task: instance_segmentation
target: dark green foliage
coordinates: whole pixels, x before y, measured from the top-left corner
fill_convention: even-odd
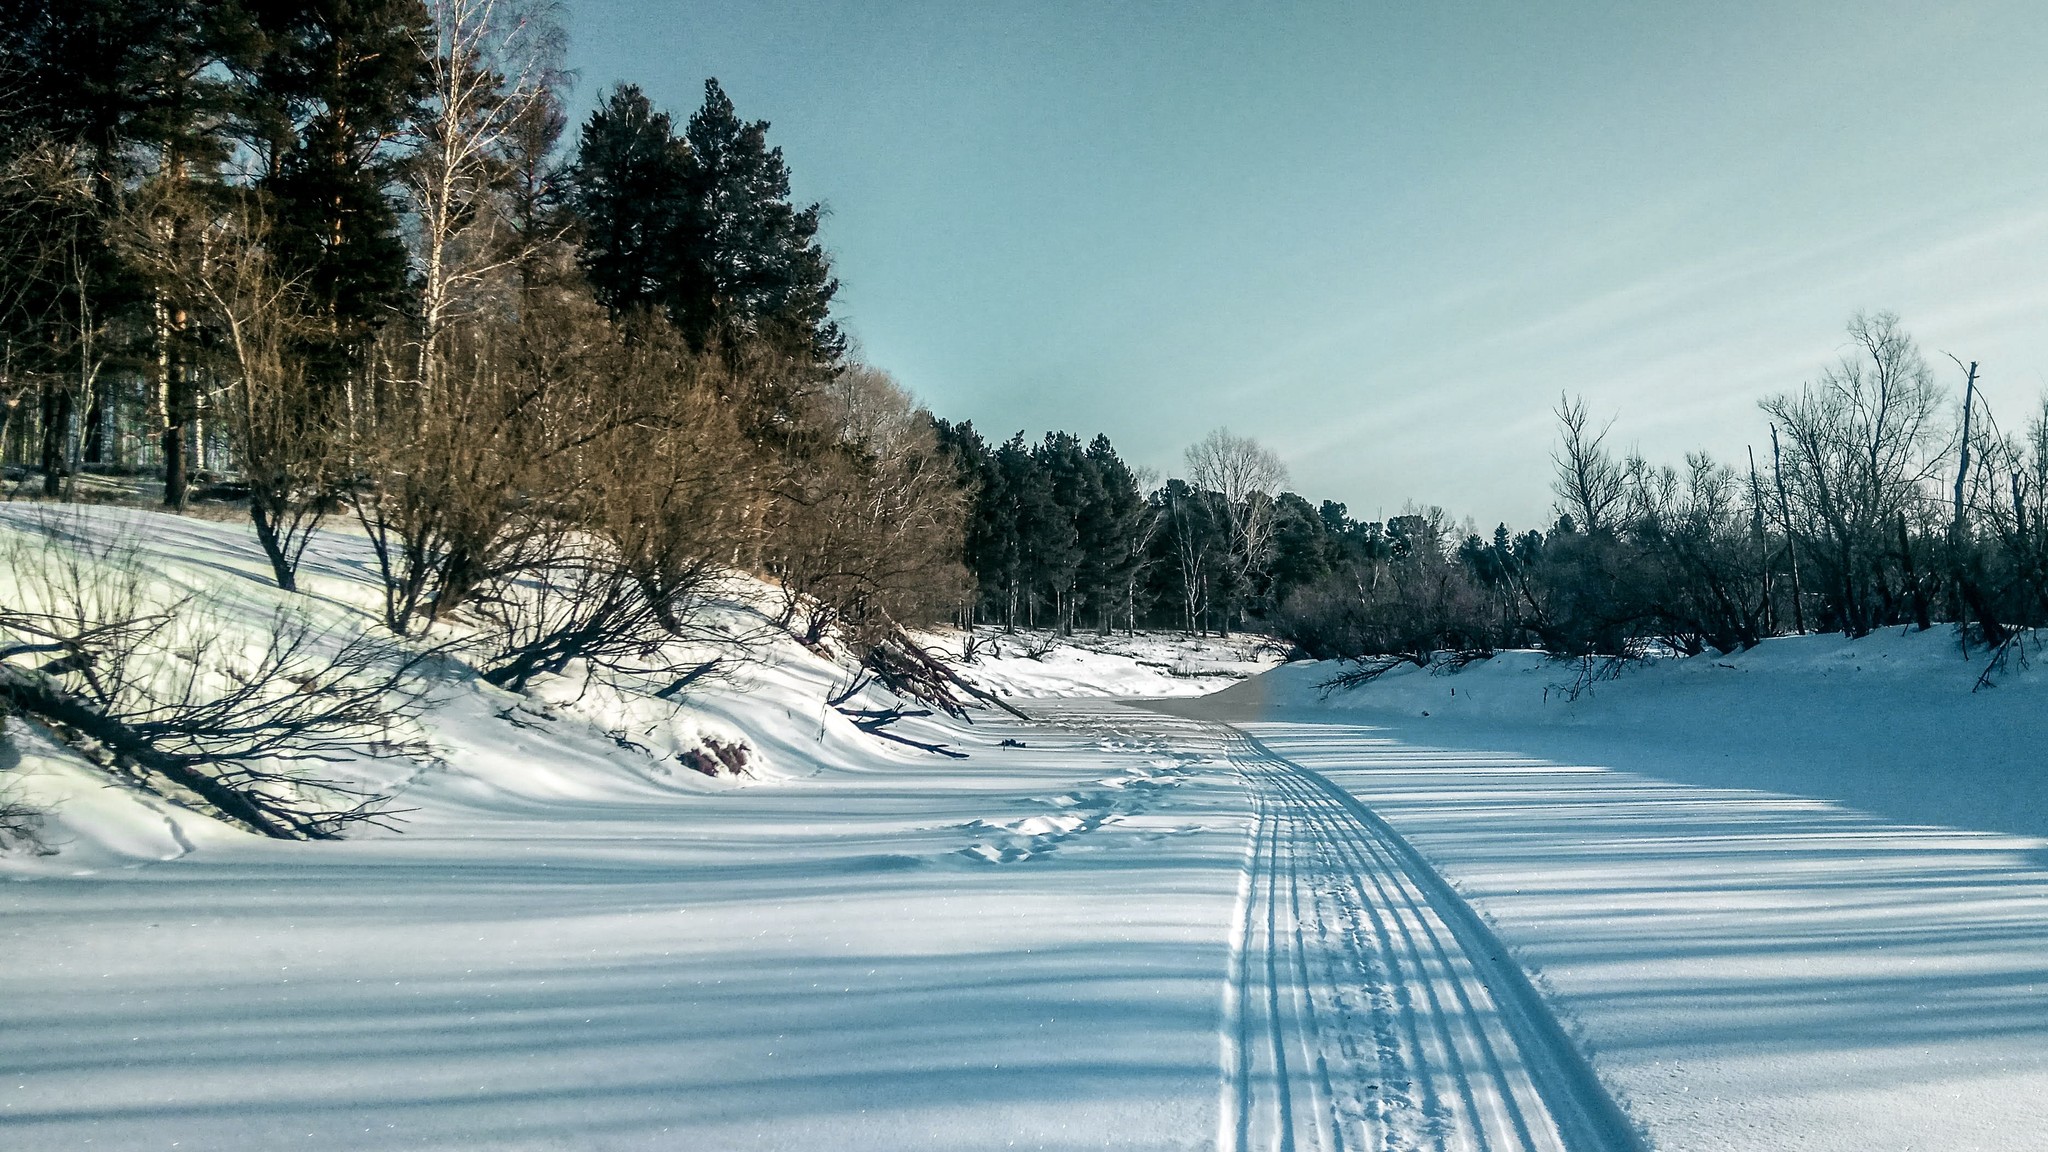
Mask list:
[[[208,66],[240,38],[223,5],[195,0],[16,0],[0,7],[0,149],[13,153],[33,139],[85,147],[104,194],[143,160],[210,164],[224,157],[225,145],[216,131],[232,100],[229,84]]]
[[[1318,510],[1297,494],[1287,491],[1275,500],[1276,527],[1274,538],[1274,554],[1264,587],[1259,592],[1258,601],[1261,606],[1280,604],[1297,589],[1307,585],[1331,570],[1333,548],[1325,522]]]
[[[742,121],[716,79],[708,79],[704,104],[687,122],[684,179],[690,210],[674,319],[687,336],[700,345],[715,332],[729,328],[832,363],[845,353],[846,340],[829,317],[830,302],[837,290],[828,259],[816,238],[823,210],[819,203],[798,209],[791,201],[789,174],[780,149],[766,144],[767,121]]]
[[[829,312],[837,284],[817,235],[823,208],[794,206],[782,152],[766,143],[767,121],[743,121],[716,80],[708,80],[704,104],[677,137],[670,117],[654,108],[637,86],[621,85],[585,124],[578,146],[572,201],[584,226],[583,266],[600,299],[616,313],[659,308],[698,349],[721,340],[762,340],[792,356],[826,364],[839,361],[847,344]]]
[[[681,245],[689,212],[685,182],[686,145],[675,137],[669,116],[657,110],[636,85],[619,85],[583,125],[572,173],[570,200],[583,225],[579,260],[597,298],[617,315],[644,309],[671,309],[680,303],[676,285],[683,275]]]
[[[233,63],[244,79],[243,126],[263,168],[257,185],[266,195],[271,222],[270,247],[283,273],[298,282],[332,324],[323,347],[316,352],[324,376],[339,376],[370,333],[401,305],[406,281],[406,252],[390,187],[398,162],[390,144],[412,118],[428,85],[426,46],[434,42],[431,23],[420,0],[242,0],[252,37]]]
[[[1086,445],[1068,433],[1051,433],[1034,445],[1021,432],[991,449],[971,424],[936,423],[939,445],[954,462],[962,486],[973,493],[964,542],[965,560],[979,587],[976,618],[1011,626],[1093,627],[1103,630],[1140,623],[1152,596],[1144,580],[1151,560],[1154,514],[1130,468],[1119,458],[1108,438],[1099,435]]]
[[[1107,436],[1099,434],[1089,443],[1081,464],[1088,498],[1076,512],[1077,545],[1082,557],[1075,580],[1090,622],[1106,633],[1120,622],[1133,628],[1147,600],[1141,584],[1149,561],[1147,544],[1154,525],[1151,510],[1132,470],[1119,458]]]

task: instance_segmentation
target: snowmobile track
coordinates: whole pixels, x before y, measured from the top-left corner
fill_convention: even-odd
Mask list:
[[[1228,1152],[1378,1150],[1636,1150],[1645,1145],[1517,964],[1476,913],[1400,835],[1344,790],[1235,728],[1224,728],[1226,751],[1254,796],[1256,816],[1241,883],[1223,1035],[1224,1088],[1218,1147]]]

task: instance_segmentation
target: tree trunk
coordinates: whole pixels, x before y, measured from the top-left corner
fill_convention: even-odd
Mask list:
[[[1789,501],[1783,477],[1781,456],[1777,430],[1774,425],[1771,430],[1774,467],[1774,478],[1780,503],[1781,523],[1785,536],[1796,633],[1803,635],[1806,631],[1803,610],[1803,597],[1797,551],[1789,513]]]
[[[43,494],[51,499],[60,495],[62,481],[67,472],[69,431],[72,420],[72,398],[68,389],[52,384],[45,384],[42,399],[42,422],[40,450],[40,465],[43,475]]]
[[[178,342],[187,317],[182,309],[172,309],[159,335],[164,339],[166,351],[162,361],[164,375],[162,457],[165,507],[181,510],[186,507],[189,499],[189,478],[191,470],[186,441],[194,403],[191,369]]]
[[[1917,574],[1913,558],[1910,538],[1905,517],[1902,512],[1897,519],[1897,524],[1903,569],[1917,626],[1922,632],[1931,629],[1930,610],[1925,590]]]

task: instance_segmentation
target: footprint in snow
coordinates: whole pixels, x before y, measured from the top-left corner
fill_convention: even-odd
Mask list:
[[[1104,791],[1079,791],[1039,798],[1037,802],[1057,810],[1055,814],[1031,816],[1008,821],[977,820],[963,826],[978,839],[960,850],[958,854],[987,863],[1010,863],[1051,855],[1070,839],[1104,828],[1128,824],[1147,808],[1153,793],[1185,783],[1188,778],[1171,770],[1172,762],[1155,762],[1154,770],[1138,768],[1096,782]],[[1137,842],[1151,842],[1194,830],[1194,827],[1142,830],[1135,838]]]

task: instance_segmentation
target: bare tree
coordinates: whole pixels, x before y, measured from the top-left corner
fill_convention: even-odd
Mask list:
[[[299,561],[322,520],[336,509],[344,459],[344,415],[333,391],[309,386],[303,338],[319,328],[296,283],[277,271],[267,245],[268,223],[253,197],[241,197],[224,208],[198,200],[184,182],[168,181],[145,186],[123,225],[124,249],[152,278],[192,305],[191,322],[217,336],[229,379],[212,407],[223,415],[241,476],[248,489],[251,518],[279,588],[296,591]]]
[[[939,448],[930,417],[886,374],[856,365],[829,382],[812,415],[825,445],[787,473],[768,512],[764,567],[785,589],[785,613],[799,638],[816,645],[835,629],[861,654],[902,627],[942,619],[967,591],[968,577],[960,558],[967,503],[952,465]]]
[[[37,454],[46,496],[57,496],[78,464],[80,405],[98,394],[100,376],[108,360],[107,321],[99,296],[98,242],[106,220],[78,149],[41,145],[10,156],[0,168],[0,366],[0,401],[6,404],[6,417],[0,417],[0,446],[15,413],[33,396],[38,437]]]
[[[1232,617],[1240,613],[1254,576],[1270,561],[1276,523],[1274,497],[1286,481],[1287,471],[1277,455],[1251,438],[1235,436],[1226,428],[1218,428],[1184,453],[1190,481],[1196,488],[1221,495],[1228,536],[1228,567],[1223,584],[1227,602],[1223,614],[1223,629],[1227,633]]]
[[[1215,509],[1221,498],[1215,494],[1195,489],[1177,479],[1168,481],[1158,496],[1163,507],[1162,516],[1169,530],[1180,585],[1185,627],[1191,633],[1205,629],[1216,560],[1213,554],[1219,533],[1214,530],[1220,518]]]
[[[1560,444],[1552,459],[1556,470],[1552,485],[1560,513],[1571,516],[1579,529],[1592,535],[1611,530],[1626,495],[1624,470],[1604,447],[1611,424],[1592,431],[1584,398],[1561,397],[1556,412],[1560,428]]]
[[[670,633],[700,636],[693,622],[707,595],[729,573],[735,553],[753,551],[749,534],[758,523],[747,514],[755,495],[756,451],[742,436],[729,394],[734,390],[723,358],[691,352],[675,332],[651,319],[623,351],[620,388],[637,400],[626,426],[591,445],[579,508],[594,532],[608,541]]]
[[[427,0],[437,41],[425,52],[431,80],[424,113],[414,121],[415,144],[404,170],[403,185],[414,214],[419,268],[417,379],[422,387],[433,387],[442,364],[444,334],[504,292],[514,272],[530,257],[529,244],[541,239],[526,235],[516,221],[520,164],[530,161],[532,126],[552,113],[561,76],[563,37],[553,0]]]
[[[1786,433],[1783,470],[1797,534],[1807,546],[1842,629],[1858,636],[1883,623],[1897,591],[1887,580],[1886,566],[1899,517],[1916,518],[1926,511],[1926,488],[1947,449],[1946,430],[1940,426],[1941,395],[1922,355],[1894,313],[1857,314],[1848,326],[1853,349],[1798,393],[1769,398],[1760,406]]]
[[[443,339],[449,369],[430,390],[395,381],[359,410],[353,436],[360,474],[350,500],[369,537],[385,588],[385,623],[402,635],[457,609],[480,587],[516,576],[534,557],[523,536],[549,530],[549,518],[577,516],[572,502],[591,453],[630,424],[635,399],[625,394],[619,367],[626,345],[585,292],[552,286],[525,294],[517,316],[496,314],[454,327]]]

